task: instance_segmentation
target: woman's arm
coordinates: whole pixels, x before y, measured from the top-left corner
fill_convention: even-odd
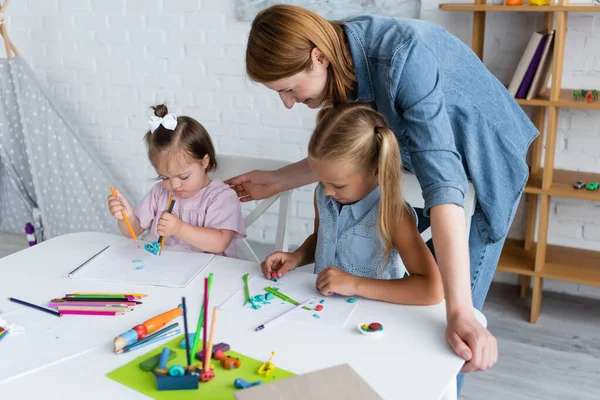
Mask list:
[[[409,212],[405,211],[402,218],[398,223],[394,238],[394,246],[399,253],[406,268],[410,275],[404,279],[385,280],[362,278],[358,278],[356,294],[367,298],[400,304],[417,305],[426,305],[437,304],[443,300],[444,296],[441,278],[437,265],[433,256],[418,232],[414,218]]]
[[[274,171],[263,171],[257,170],[226,180],[225,183],[231,186],[237,193],[239,198],[243,202],[268,198],[273,196],[281,192],[293,189],[313,183],[317,181],[317,177],[311,170],[308,165],[308,161],[306,158],[302,160],[286,166]]]
[[[235,232],[231,230],[200,227],[183,222],[181,228],[175,236],[193,246],[206,252],[218,254],[223,253],[230,244],[233,239]]]

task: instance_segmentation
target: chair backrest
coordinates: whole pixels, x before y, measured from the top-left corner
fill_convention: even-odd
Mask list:
[[[259,201],[256,206],[245,218],[245,225],[247,229],[279,199],[279,209],[275,248],[275,251],[288,251],[287,223],[291,201],[291,191],[286,191],[270,198]],[[211,177],[223,180],[254,170],[273,170],[278,169],[289,164],[288,162],[266,159],[237,156],[231,156],[223,155],[218,157],[217,156],[218,168],[216,172],[210,174]],[[246,239],[240,241],[238,250],[240,257],[252,262],[261,262],[252,248],[251,248]]]
[[[424,208],[424,201],[421,188],[415,174],[407,171],[403,171],[403,198],[414,207],[420,208]],[[471,182],[469,181],[467,194],[465,195],[464,202],[464,209],[467,231],[468,236],[470,229],[471,218],[474,212],[476,203],[475,192],[474,188]],[[425,242],[427,242],[432,238],[431,227],[429,227],[420,234]]]

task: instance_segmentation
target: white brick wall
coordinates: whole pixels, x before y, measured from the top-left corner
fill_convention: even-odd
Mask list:
[[[245,78],[243,61],[249,23],[235,20],[234,0],[24,0],[12,3],[8,9],[9,31],[14,42],[42,80],[48,84],[56,102],[66,113],[85,141],[105,162],[123,187],[139,200],[153,183],[154,172],[148,162],[142,141],[150,105],[167,100],[172,111],[193,116],[205,125],[215,142],[219,153],[255,156],[293,161],[305,156],[307,142],[314,124],[315,112],[304,107],[295,107],[291,112],[285,109],[275,94]],[[488,16],[485,55],[485,63],[504,83],[508,83],[533,26],[541,26],[541,20],[533,14],[493,13]],[[575,110],[562,110],[560,120],[560,138],[556,156],[556,167],[600,172],[600,113]],[[600,88],[600,16],[571,14],[570,18],[563,84],[567,87]],[[600,248],[600,205],[563,199],[553,200],[549,242],[588,248]],[[438,0],[422,0],[421,16],[444,27],[470,44],[472,16],[468,13],[449,13],[438,10]],[[312,227],[312,188],[305,188],[294,193],[290,225],[292,244],[300,244]],[[274,241],[276,222],[275,215],[268,215],[249,231],[253,240]],[[518,236],[523,234],[522,209],[510,234]],[[585,288],[586,294],[597,293]]]

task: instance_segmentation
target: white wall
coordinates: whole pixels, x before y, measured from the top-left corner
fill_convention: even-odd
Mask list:
[[[219,153],[255,156],[294,161],[304,156],[316,113],[302,106],[286,111],[276,94],[252,83],[244,76],[244,53],[249,23],[236,21],[233,0],[22,0],[12,2],[8,8],[9,32],[13,41],[41,78],[51,89],[55,101],[67,114],[91,149],[100,155],[118,180],[117,184],[133,193],[135,202],[152,186],[154,173],[147,160],[142,140],[150,105],[166,101],[172,111],[193,116],[205,125],[215,142]],[[562,109],[556,159],[556,167],[600,172],[600,113]],[[569,18],[569,28],[563,84],[567,87],[600,88],[600,16],[571,14]],[[508,82],[533,27],[542,23],[535,15],[499,13],[488,15],[485,55],[485,63],[504,83]],[[600,204],[559,199],[553,201],[549,242],[593,249],[600,249]],[[437,10],[438,1],[422,0],[422,18],[438,23],[470,44],[471,18],[469,13],[450,13]],[[294,192],[291,226],[291,243],[300,244],[312,226],[312,195],[310,187]],[[276,217],[268,214],[249,234],[253,240],[274,241]],[[546,287],[593,295],[599,294],[597,289],[549,282]],[[518,216],[512,231],[513,236],[522,235],[522,216]]]

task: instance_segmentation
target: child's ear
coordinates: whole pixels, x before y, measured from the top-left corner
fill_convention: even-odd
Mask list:
[[[207,170],[208,167],[210,162],[210,156],[207,154],[206,154],[201,161],[201,164],[204,169]]]
[[[378,176],[379,170],[379,169],[380,168],[376,167],[373,172],[374,176]]]

